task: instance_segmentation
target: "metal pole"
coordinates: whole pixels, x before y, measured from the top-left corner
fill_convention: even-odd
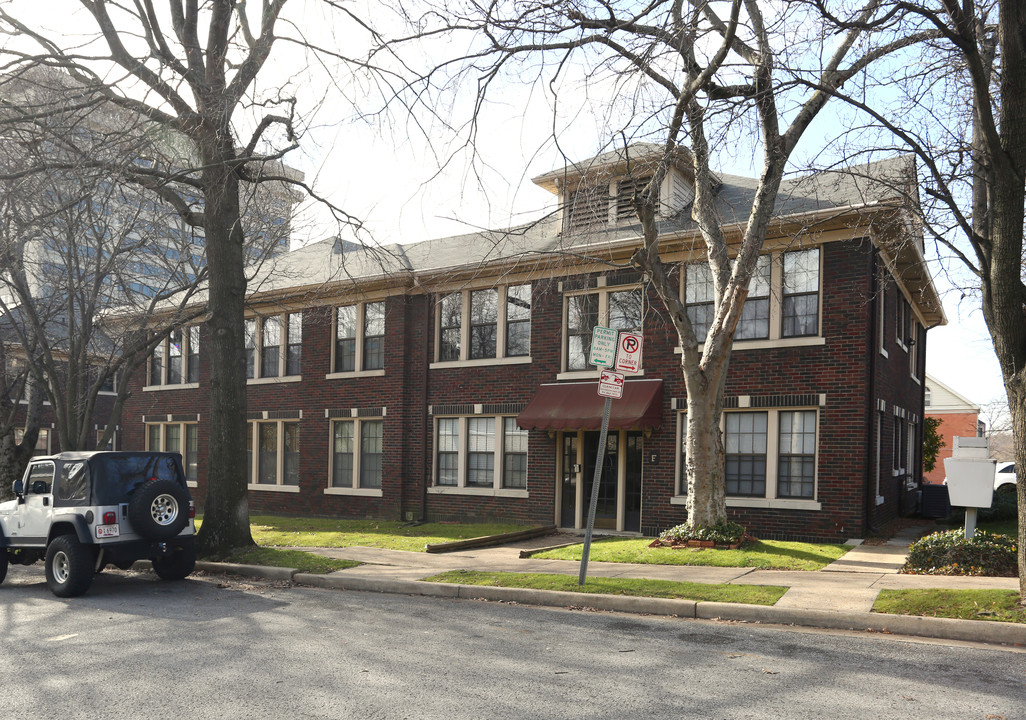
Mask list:
[[[590,548],[596,512],[598,495],[604,457],[606,450],[606,442],[611,409],[611,398],[606,396],[604,404],[602,423],[595,466],[586,532],[579,577],[579,586],[584,585],[586,579]]]
[[[965,510],[964,536],[966,540],[971,540],[975,536],[978,507],[966,507]]]

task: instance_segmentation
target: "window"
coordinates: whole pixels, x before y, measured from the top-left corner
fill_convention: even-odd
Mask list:
[[[893,415],[893,422],[892,447],[892,460],[893,476],[899,476],[904,470],[901,466],[902,455],[901,440],[901,421],[898,415]]]
[[[279,317],[268,317],[261,321],[262,330],[261,345],[261,354],[260,377],[274,377],[279,375],[279,360],[281,345],[281,325]]]
[[[194,421],[185,423],[151,423],[146,425],[146,450],[151,451],[176,452],[181,454],[187,482],[196,482],[198,478],[198,425]]]
[[[735,333],[735,339],[742,340],[769,338],[770,329],[771,258],[767,255],[761,255],[757,260],[755,269],[749,284],[749,295],[743,307],[741,317]]]
[[[247,445],[249,461],[248,475],[251,488],[256,489],[272,486],[298,488],[300,452],[300,430],[298,422],[281,421],[251,422]]]
[[[779,497],[800,498],[813,498],[815,481],[816,435],[816,411],[789,411],[779,413],[779,442],[777,492]]]
[[[652,175],[636,179],[625,177],[620,179],[617,183],[616,208],[616,219],[620,221],[624,220],[637,221],[637,213],[634,203],[634,196],[643,190],[652,179]],[[658,188],[656,188],[656,202],[658,202]]]
[[[528,432],[518,427],[514,417],[505,417],[503,421],[503,464],[502,487],[507,488],[525,489],[527,485],[527,464]]]
[[[245,320],[245,342],[247,379],[258,379],[286,377],[297,377],[300,371],[302,331],[302,313],[290,313]]]
[[[489,487],[493,484],[494,474],[495,448],[495,423],[493,418],[480,417],[468,418],[468,445],[466,482],[467,486],[480,487]]]
[[[380,489],[382,484],[383,456],[382,448],[383,434],[383,420],[337,420],[332,422],[333,428],[333,441],[331,483],[331,488],[356,489]]]
[[[199,383],[199,324],[173,330],[156,345],[151,352],[147,370],[147,385],[151,387],[166,385],[181,385],[185,383]]]
[[[293,376],[297,376],[301,374],[302,341],[302,313],[293,313],[288,315],[287,337],[286,342],[287,347],[286,352],[286,375]]]
[[[364,303],[336,308],[336,324],[333,369],[334,373],[346,373],[384,370],[385,301],[372,303]]]
[[[928,408],[931,406],[931,402],[932,392],[930,386],[926,386],[924,389],[924,406]]]
[[[459,466],[458,458],[460,449],[459,436],[459,418],[442,418],[438,422],[437,459],[437,485],[455,486],[458,484]]]
[[[763,497],[766,493],[767,412],[736,412],[725,414],[725,467],[726,493],[730,495]]]
[[[506,357],[530,355],[531,284],[525,284],[507,287],[506,306]]]
[[[527,475],[528,433],[517,426],[515,417],[479,415],[463,417],[441,417],[436,420],[435,469],[435,487],[453,487],[496,492],[504,490],[527,491]]]
[[[564,211],[564,230],[569,233],[573,233],[605,225],[609,222],[610,192],[608,182],[597,185],[579,187],[576,191],[567,193]]]
[[[784,252],[783,257],[783,282],[782,337],[810,336],[818,334],[819,264],[819,249],[811,249],[795,252]]]
[[[49,428],[40,428],[38,432],[36,443],[31,454],[31,457],[45,456],[50,454],[50,437]],[[25,431],[21,428],[16,428],[14,434],[15,442],[19,444],[23,442]]]
[[[700,340],[706,337],[714,316],[714,288],[710,266],[705,263],[688,264],[685,269],[685,300],[686,312],[696,337]]]
[[[471,305],[471,335],[470,355],[471,359],[478,359],[495,357],[498,321],[497,310],[497,301],[498,291],[495,289],[476,290],[470,293]]]
[[[565,298],[565,325],[566,330],[565,367],[567,371],[580,371],[592,369],[589,363],[593,330],[597,326],[610,327],[621,331],[642,329],[644,313],[643,302],[644,295],[641,287],[627,288],[620,287],[584,293],[568,294]]]
[[[500,360],[507,358],[528,358],[530,353],[531,285],[525,284],[454,292],[440,297],[437,306],[437,362],[478,361]]]

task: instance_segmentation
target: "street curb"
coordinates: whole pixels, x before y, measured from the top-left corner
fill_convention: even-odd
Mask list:
[[[303,573],[290,569],[225,563],[197,562],[197,569],[282,580],[324,589],[377,592],[455,599],[485,600],[537,606],[576,608],[700,619],[844,630],[994,644],[1026,646],[1026,624],[897,615],[866,612],[840,612],[732,603],[611,595],[557,591],[453,584],[347,575],[342,572],[327,575]]]

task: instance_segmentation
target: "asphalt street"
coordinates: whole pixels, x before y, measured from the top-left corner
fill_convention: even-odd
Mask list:
[[[294,587],[288,584],[201,575],[180,583],[162,583],[148,573],[105,571],[85,597],[62,601],[48,593],[40,566],[13,569],[0,589],[0,659],[5,715],[20,718],[528,718],[872,718],[1026,718],[1026,652],[939,641],[912,641],[879,635],[770,628],[754,625],[526,607],[506,604]]]

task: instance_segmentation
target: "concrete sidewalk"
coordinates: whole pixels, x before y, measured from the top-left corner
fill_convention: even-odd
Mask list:
[[[522,558],[519,552],[553,545],[551,536],[494,547],[434,554],[361,547],[304,549],[327,557],[359,561],[366,564],[326,575],[299,574],[287,569],[230,567],[219,563],[199,563],[200,569],[232,571],[291,579],[299,583],[337,589],[381,591],[451,597],[491,599],[542,605],[586,607],[611,610],[882,632],[1026,646],[1026,625],[993,622],[886,615],[870,612],[881,589],[1019,589],[1018,578],[994,578],[898,575],[911,541],[920,536],[922,528],[909,528],[882,545],[858,545],[837,561],[819,571],[781,571],[732,568],[589,562],[588,576],[658,579],[676,581],[784,586],[789,589],[773,607],[544,591],[425,583],[422,578],[450,570],[464,570],[579,575],[580,562]]]

